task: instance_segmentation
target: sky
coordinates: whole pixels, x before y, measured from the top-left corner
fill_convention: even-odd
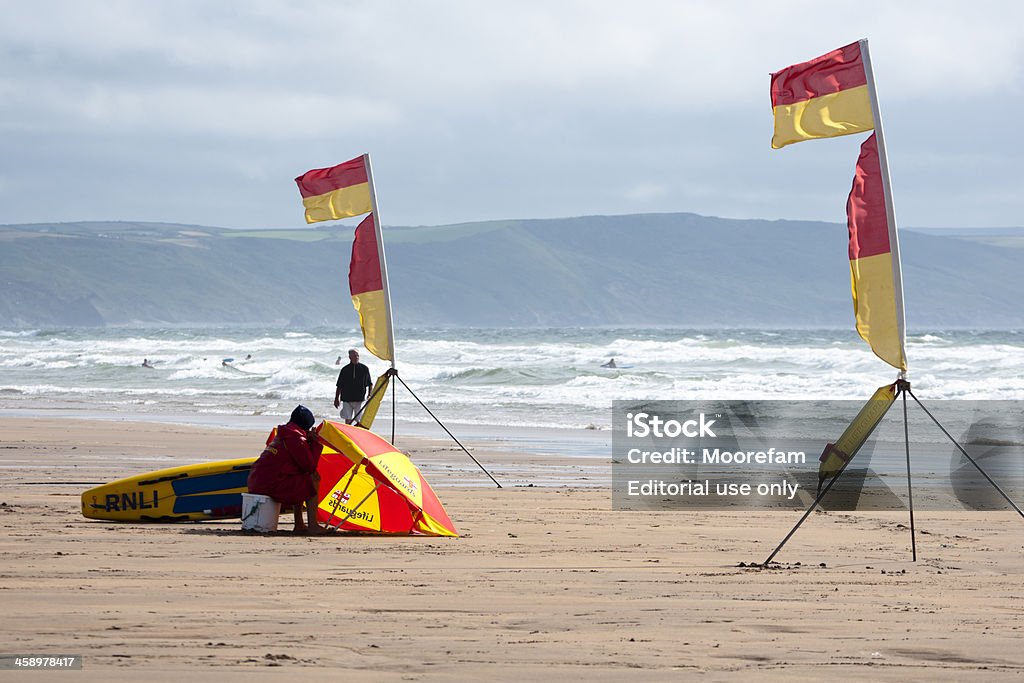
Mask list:
[[[154,221],[243,228],[304,226],[295,176],[370,152],[383,225],[428,225],[486,220],[686,211],[720,217],[845,221],[845,204],[863,134],[771,149],[770,73],[861,39],[869,39],[891,171],[897,219],[902,227],[1024,227],[1024,163],[1019,127],[1024,118],[1024,2],[809,2],[530,0],[505,1],[183,0],[0,1],[0,224],[95,220]]]

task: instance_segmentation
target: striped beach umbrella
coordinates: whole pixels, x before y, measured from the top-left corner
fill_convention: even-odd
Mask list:
[[[400,534],[420,534],[436,536],[459,536],[438,497],[415,465],[391,443],[367,429],[326,420],[316,429],[324,449],[317,469],[321,477],[317,518],[322,523],[345,530]]]

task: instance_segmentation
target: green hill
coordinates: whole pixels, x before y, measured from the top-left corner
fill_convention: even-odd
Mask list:
[[[827,223],[723,219],[689,214],[649,214],[384,228],[396,325],[513,325],[846,326],[852,320],[845,225]],[[354,320],[346,282],[353,224],[291,230],[242,230],[169,224],[112,222],[0,226],[0,327],[25,327],[149,323],[184,324],[247,323],[352,324]],[[909,327],[1023,327],[1020,302],[1024,289],[1018,247],[904,230],[901,239]]]

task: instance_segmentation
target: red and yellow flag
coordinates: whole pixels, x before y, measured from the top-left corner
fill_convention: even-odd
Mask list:
[[[295,179],[303,199],[307,223],[338,219],[370,213],[356,228],[349,273],[350,290],[354,307],[358,314],[366,348],[382,360],[393,361],[394,355],[391,334],[390,308],[387,289],[382,244],[378,238],[373,215],[374,203],[369,156],[364,155],[329,168],[311,170]]]
[[[389,332],[389,319],[374,217],[371,212],[356,228],[353,242],[349,274],[350,291],[354,308],[358,313],[364,337],[364,345],[369,351],[382,360],[389,361],[393,360],[392,347]]]
[[[896,383],[879,387],[835,443],[828,443],[820,457],[818,492],[826,479],[836,476],[857,453],[867,440],[895,401],[897,393]]]
[[[305,218],[307,223],[312,223],[355,216],[370,212],[372,208],[371,195],[365,157],[361,156],[333,167],[311,170],[295,179],[305,206]]]
[[[876,355],[898,369],[906,371],[907,365],[903,345],[902,323],[897,311],[896,265],[893,258],[889,218],[884,194],[882,173],[876,139],[873,133],[862,145],[847,206],[851,282],[857,331],[870,346]]]
[[[771,75],[771,96],[774,115],[774,133],[771,147],[778,149],[792,143],[813,139],[834,137],[872,130],[875,126],[869,94],[864,60],[859,43],[853,43],[806,62],[788,67]]]
[[[368,430],[372,428],[373,423],[385,396],[390,382],[390,373],[386,371],[377,378],[370,392],[370,397],[363,406],[356,425]]]

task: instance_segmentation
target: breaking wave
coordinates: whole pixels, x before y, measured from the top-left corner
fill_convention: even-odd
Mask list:
[[[894,381],[896,372],[876,358],[852,330],[606,329],[551,328],[547,329],[398,329],[397,364],[401,377],[442,419],[470,424],[608,429],[612,399],[844,399],[865,400],[875,387]],[[362,347],[357,330],[309,329],[221,328],[181,329],[91,329],[0,331],[0,409],[76,408],[109,412],[125,405],[142,414],[286,415],[298,401],[310,406],[318,415],[333,415],[334,386],[339,368],[334,360],[350,347]],[[1024,399],[1024,336],[1015,331],[965,331],[931,330],[908,338],[912,380],[917,395],[931,399]],[[398,413],[410,421],[430,420],[407,391],[397,390]],[[362,358],[376,376],[388,366],[367,353]],[[600,367],[614,357],[618,368]],[[154,367],[141,366],[145,357]]]

